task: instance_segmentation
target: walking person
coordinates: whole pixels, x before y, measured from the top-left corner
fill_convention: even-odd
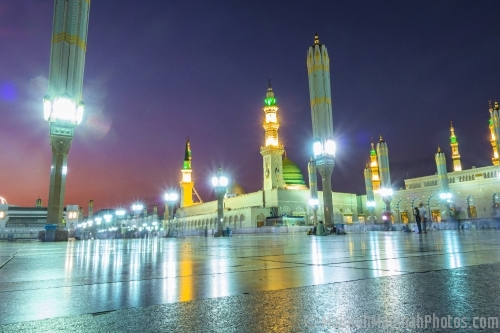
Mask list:
[[[421,219],[418,207],[414,207],[414,212],[415,220],[417,225],[418,231],[418,233],[420,233],[422,232],[421,227]]]
[[[426,208],[425,208],[423,203],[421,202],[419,205],[419,213],[421,220],[421,221],[423,224],[423,232],[426,233],[427,233],[426,228],[427,230],[427,212]]]

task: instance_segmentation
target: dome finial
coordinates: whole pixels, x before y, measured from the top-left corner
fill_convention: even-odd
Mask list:
[[[380,136],[379,142],[383,142],[383,138],[381,133]]]
[[[438,147],[438,151],[436,152],[441,153],[441,150],[439,145]]]
[[[319,38],[318,34],[317,33],[316,31],[314,38],[314,44],[316,45],[320,45]]]

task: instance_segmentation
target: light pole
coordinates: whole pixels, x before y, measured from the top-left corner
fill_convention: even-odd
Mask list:
[[[64,199],[67,170],[67,159],[76,126],[81,123],[85,104],[82,100],[82,92],[85,55],[87,44],[88,19],[90,1],[69,0],[64,2],[56,1],[54,7],[52,39],[48,87],[47,95],[43,99],[44,119],[49,122],[50,129],[49,133],[52,155],[47,215],[47,224],[57,224],[59,229],[64,229],[63,218]]]
[[[309,204],[312,210],[313,210],[313,214],[314,226],[317,226],[317,212],[319,204],[319,199],[315,198],[310,198],[309,200]]]
[[[165,195],[165,201],[167,202],[168,210],[168,220],[167,237],[170,237],[170,229],[173,217],[173,211],[176,204],[179,198],[179,194],[172,189],[174,188],[170,188],[168,192]]]
[[[134,213],[134,214],[135,221],[134,230],[136,226],[139,226],[139,218],[140,214],[144,207],[144,205],[140,203],[134,203],[131,208]],[[134,232],[135,234],[135,229]]]
[[[124,228],[125,230],[123,223],[124,216],[126,215],[126,211],[125,210],[120,208],[115,211],[115,214],[117,217],[120,236],[122,238],[124,238],[124,233],[125,235]]]
[[[323,213],[325,225],[332,225],[333,223],[332,217],[333,207],[332,198],[331,177],[334,166],[334,160],[336,149],[336,143],[330,138],[323,141],[316,139],[313,144],[314,160],[317,168],[322,178],[323,201],[324,215]]]
[[[212,178],[212,184],[214,188],[217,199],[217,208],[218,230],[218,236],[222,236],[223,232],[222,228],[223,216],[223,201],[226,190],[228,184],[228,180],[223,174],[220,166],[217,175]]]
[[[385,204],[385,210],[382,215],[382,218],[387,227],[388,231],[389,230],[391,225],[392,225],[392,216],[390,204],[392,198],[393,192],[392,188],[382,187],[381,186],[380,192],[379,192],[382,197]]]
[[[375,223],[374,214],[375,207],[376,205],[375,201],[367,201],[367,205],[370,216],[373,224]]]
[[[450,220],[450,205],[452,197],[452,194],[449,192],[443,192],[439,195],[441,200],[445,207],[445,214],[448,220],[449,218]],[[432,222],[431,220],[430,222]]]

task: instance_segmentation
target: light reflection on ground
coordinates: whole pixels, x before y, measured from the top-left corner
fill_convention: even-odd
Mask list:
[[[222,297],[260,291],[266,291],[392,276],[500,262],[500,231],[492,230],[482,231],[468,230],[463,232],[451,231],[434,231],[423,235],[394,232],[376,232],[320,237],[301,235],[254,235],[225,238],[148,239],[73,241],[66,243],[0,243],[0,265],[18,250],[14,258],[0,270],[0,313],[0,324],[7,323],[168,303],[185,302],[200,299]],[[387,302],[394,302],[387,293]],[[12,304],[24,304],[14,308]]]

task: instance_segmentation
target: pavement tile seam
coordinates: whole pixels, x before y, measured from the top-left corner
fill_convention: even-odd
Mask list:
[[[0,325],[1,332],[82,332],[99,331],[106,332],[127,331],[156,332],[164,331],[173,332],[244,332],[277,331],[318,332],[342,331],[369,332],[420,332],[424,329],[360,329],[353,325],[343,328],[335,328],[333,320],[344,314],[342,304],[333,305],[332,311],[316,311],[329,303],[319,299],[328,292],[340,298],[351,290],[362,289],[365,285],[363,281],[338,282],[333,289],[329,285],[310,286],[270,291],[260,291],[242,295],[237,295],[215,298],[208,298],[176,303],[124,308],[114,311],[106,311],[59,317]],[[414,285],[417,290],[426,285],[427,279],[417,279],[412,282],[411,275],[380,277],[374,285],[366,285],[372,290],[368,290],[367,302],[360,305],[348,305],[347,309],[358,308],[358,316],[366,315],[371,316],[382,310],[379,305],[384,299],[380,297],[369,297],[373,291],[393,290],[398,291],[397,285]],[[287,311],[295,314],[295,308],[303,306],[299,298],[314,299],[319,303],[300,316],[306,316],[311,319],[305,323],[296,318],[277,314],[284,310],[282,302],[272,301],[277,298],[290,300],[286,307],[293,307]],[[408,313],[429,313],[428,308],[436,305],[431,301],[420,304],[403,301],[404,309],[396,308],[399,312]],[[455,269],[428,273],[440,283],[448,280],[449,271],[455,271],[463,281],[467,279],[468,268],[457,268]],[[482,265],[489,275],[498,275],[500,264]],[[244,313],[247,326],[233,321],[229,315],[233,308],[238,311],[233,318],[239,317]],[[229,305],[248,304],[253,305],[256,300],[261,306],[252,312],[250,308],[244,307],[240,310],[236,307]],[[426,293],[424,298],[436,299],[435,293]],[[474,308],[474,304],[458,310],[464,312]],[[381,287],[385,284],[390,285],[395,283],[395,287],[389,289]],[[478,330],[464,329],[460,332],[475,332]],[[454,305],[452,301],[445,304],[447,308]],[[471,272],[471,277],[482,275]],[[141,313],[144,318],[149,320],[139,320]],[[299,294],[298,299],[294,294]]]
[[[22,250],[22,248],[18,250],[11,255],[9,259],[2,264],[0,265],[0,269],[1,269],[6,265],[13,259],[15,258],[17,253]]]
[[[95,285],[102,285],[118,283],[138,282],[145,281],[172,279],[191,277],[210,276],[214,277],[219,275],[228,274],[246,273],[250,272],[271,271],[276,270],[287,269],[297,267],[304,267],[309,265],[297,264],[298,265],[287,267],[266,268],[260,269],[253,269],[236,271],[224,272],[216,272],[200,274],[182,275],[173,276],[169,277],[157,277],[137,279],[120,280],[116,280],[101,282],[82,283],[78,284],[62,285],[54,287],[32,288],[26,288],[14,290],[10,290],[0,291],[0,295],[3,293],[8,293],[21,291],[26,291],[54,289],[67,288],[73,287]],[[43,281],[57,281],[61,279],[49,279]],[[20,284],[23,282],[19,282]],[[15,284],[16,282],[12,283]]]

